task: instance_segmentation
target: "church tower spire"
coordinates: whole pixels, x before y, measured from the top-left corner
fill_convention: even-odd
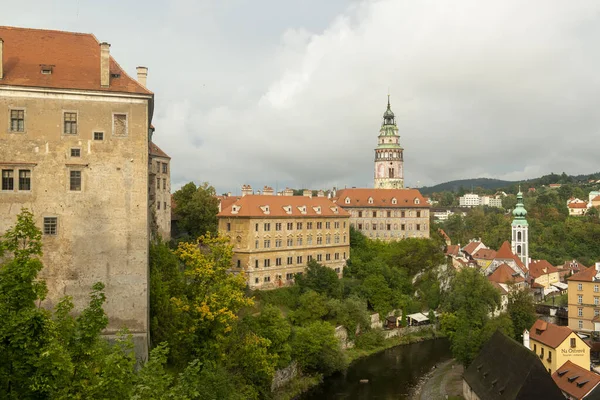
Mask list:
[[[383,115],[383,120],[378,139],[378,144],[375,150],[374,188],[396,189],[404,187],[403,168],[403,149],[399,143],[399,136],[394,114],[391,109],[390,100],[390,95],[388,94],[387,108]]]
[[[519,191],[517,195],[517,203],[515,208],[512,213],[514,218],[511,225],[512,227],[512,236],[511,245],[513,253],[518,256],[525,266],[528,271],[529,267],[528,235],[528,223],[526,219],[527,212],[524,206],[523,199],[523,195],[519,186]]]

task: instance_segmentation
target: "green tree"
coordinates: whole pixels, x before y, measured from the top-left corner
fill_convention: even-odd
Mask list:
[[[295,329],[292,341],[293,357],[298,363],[304,371],[321,373],[328,375],[336,371],[341,370],[346,367],[347,361],[344,354],[341,349],[339,342],[335,336],[335,332],[333,326],[326,322],[322,321],[315,321],[304,327],[299,327]]]
[[[511,288],[508,297],[507,311],[512,321],[514,328],[514,338],[518,341],[522,340],[523,331],[530,328],[536,320],[535,305],[534,305],[532,296],[526,291],[515,288]]]
[[[174,211],[178,218],[177,227],[180,236],[195,239],[207,233],[216,235],[218,228],[218,223],[217,218],[219,201],[216,197],[215,189],[206,182],[199,186],[192,182],[190,182],[174,193],[173,198],[175,205]]]
[[[297,309],[290,313],[290,320],[296,325],[306,325],[312,322],[320,319],[327,315],[328,311],[327,304],[327,297],[321,295],[314,291],[310,290],[299,297],[299,305]]]
[[[285,368],[291,361],[291,347],[289,343],[291,332],[291,327],[278,308],[268,303],[257,316],[249,316],[244,319],[244,323],[248,325],[250,330],[254,332],[260,337],[268,339],[270,343],[268,347],[268,352],[277,356],[277,368]]]
[[[303,291],[312,290],[327,297],[340,298],[342,295],[342,289],[341,282],[337,274],[333,269],[320,264],[313,260],[308,262],[305,272],[301,274],[296,274],[295,279],[295,284]]]

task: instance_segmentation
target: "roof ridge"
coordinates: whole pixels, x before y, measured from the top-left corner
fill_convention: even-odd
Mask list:
[[[12,26],[0,25],[0,29],[17,30],[26,30],[31,31],[48,32],[66,34],[78,35],[87,36],[93,36],[98,42],[98,39],[92,33],[80,32],[75,32],[53,29],[46,29],[34,28],[22,27]]]

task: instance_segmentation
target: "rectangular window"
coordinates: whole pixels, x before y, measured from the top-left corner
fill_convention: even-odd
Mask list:
[[[161,203],[159,200],[157,203],[157,208],[159,211],[161,207]]]
[[[169,173],[168,172],[168,164],[166,163],[162,163],[162,172],[165,174]]]
[[[322,243],[322,237],[318,236],[317,239],[317,245],[321,245]]]
[[[44,222],[44,227],[43,225],[44,231],[44,235],[56,235],[57,233],[57,217],[44,217],[43,224]]]
[[[80,157],[81,155],[81,150],[78,148],[72,148],[70,149],[71,157]]]
[[[275,226],[275,230],[277,231],[281,231],[282,227],[282,223],[276,223]]]
[[[312,255],[308,255],[307,258],[307,262],[308,262],[312,261],[313,257]]]
[[[102,132],[94,132],[93,135],[94,140],[97,141],[103,141],[104,139],[104,133]]]
[[[64,112],[64,131],[63,129],[64,134],[77,134],[77,113],[73,112]]]
[[[23,191],[27,191],[31,190],[31,171],[29,170],[19,170],[19,190]]]
[[[10,131],[13,132],[24,132],[24,110],[10,110]]]
[[[299,230],[303,229],[302,228],[302,224],[303,226],[302,222],[298,222],[297,225],[296,229]]]
[[[583,308],[578,308],[578,316],[581,317],[583,316]]]
[[[276,239],[275,242],[275,247],[277,247],[277,248],[282,246],[282,240],[280,239]]]
[[[14,190],[14,171],[12,170],[2,170],[2,191],[9,190],[11,191]]]
[[[542,357],[543,359],[544,353],[544,349],[542,346],[540,354]]]
[[[578,295],[578,304],[582,304],[583,302],[582,297],[583,297],[582,295]]]
[[[579,329],[583,329],[583,322],[584,321],[580,320],[578,322],[578,327]]]
[[[70,190],[73,191],[81,191],[81,179],[82,181],[81,175],[81,171],[70,171]]]
[[[330,229],[331,224],[329,223],[331,222],[326,222],[326,229]]]
[[[227,225],[227,231],[231,231],[231,223],[227,223],[226,227]]]
[[[599,305],[600,303],[600,298],[598,297],[594,297],[594,303],[595,305]]]
[[[166,190],[166,178],[163,178],[163,190]]]
[[[293,280],[294,274],[292,273],[286,273],[286,280],[290,281]]]
[[[363,225],[364,224],[361,223],[357,224],[357,228],[358,230],[362,230],[363,229]]]
[[[405,224],[401,224],[401,230],[404,231],[405,229]]]
[[[599,292],[599,285],[594,285],[594,292]]]
[[[302,237],[298,237],[297,240],[297,244],[298,246],[302,246],[303,242],[303,241]]]
[[[330,244],[331,242],[331,237],[332,236],[328,235],[326,237],[326,244]]]
[[[270,282],[270,276],[265,276],[264,278],[264,282]]]
[[[375,221],[373,224],[372,222],[372,230],[377,230],[377,225]]]
[[[288,238],[287,241],[287,246],[293,246],[293,238]]]
[[[157,189],[160,189],[160,186],[161,178],[157,178]]]
[[[420,224],[416,224],[416,230],[419,231],[421,230],[421,225]]]
[[[421,212],[420,211],[416,211],[416,217],[420,218],[421,216]]]
[[[327,253],[325,259],[326,261],[330,261],[331,257],[331,254]]]
[[[578,285],[578,291],[582,291],[582,285],[580,282]]]
[[[259,259],[255,260],[255,268],[259,268],[259,260],[257,260]]]
[[[405,218],[405,211],[401,211],[401,218]]]
[[[387,224],[386,226],[386,230],[389,230],[387,231],[391,230],[391,224]]]
[[[363,214],[363,212],[362,211],[358,211],[358,217],[361,218],[362,218]]]
[[[237,262],[237,267],[238,269],[241,268],[241,260],[238,259]]]
[[[282,258],[276,258],[276,266],[281,266],[282,264]]]
[[[322,222],[317,222],[317,229],[322,229]]]
[[[571,348],[575,348],[576,346],[576,338],[571,338],[570,341],[570,346]],[[582,322],[581,320],[580,322]]]
[[[375,218],[377,217],[377,211],[372,211],[372,217]]]
[[[259,240],[255,240],[255,249],[258,249],[259,247]]]
[[[270,223],[264,223],[264,231],[270,231]]]
[[[166,211],[167,207],[166,202],[163,202],[163,207]]]
[[[297,256],[297,264],[302,264],[302,261],[303,257],[301,256]]]
[[[308,235],[310,236],[307,236],[307,245],[312,245],[312,236]]]
[[[264,242],[264,248],[270,248],[270,241],[269,239],[265,239]]]
[[[287,257],[287,265],[292,265],[293,263],[293,257],[289,256],[291,257]]]
[[[339,229],[340,227],[340,223],[338,222],[334,222],[334,229]]]
[[[156,173],[159,174],[160,172],[160,164],[162,164],[158,161],[156,161]]]
[[[534,352],[535,353],[537,354],[537,346],[538,345],[534,344],[534,350],[533,348]]]
[[[334,259],[337,260],[339,260],[339,253],[335,253],[334,255]]]
[[[548,354],[548,359],[547,361],[551,362],[552,360],[552,353],[549,349]]]
[[[265,259],[264,262],[264,266],[265,268],[270,267],[270,259]]]
[[[312,229],[312,222],[307,222],[307,229]]]
[[[387,211],[387,218],[391,218],[391,211]]]
[[[287,230],[293,230],[293,223],[287,223]]]
[[[317,262],[321,262],[322,260],[322,254],[318,254],[317,257]]]
[[[600,309],[595,309],[594,312],[594,317],[596,317],[600,316]]]
[[[255,231],[258,232],[259,230],[259,225],[257,222],[255,225]]]
[[[116,136],[127,136],[127,115],[125,114],[114,114],[113,117],[113,134]]]

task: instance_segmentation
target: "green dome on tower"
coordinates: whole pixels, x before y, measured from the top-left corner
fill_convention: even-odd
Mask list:
[[[527,222],[526,218],[527,212],[525,208],[524,209],[523,197],[523,193],[519,190],[518,194],[517,195],[517,203],[515,208],[512,213],[514,218],[513,223],[514,224],[527,225]]]

